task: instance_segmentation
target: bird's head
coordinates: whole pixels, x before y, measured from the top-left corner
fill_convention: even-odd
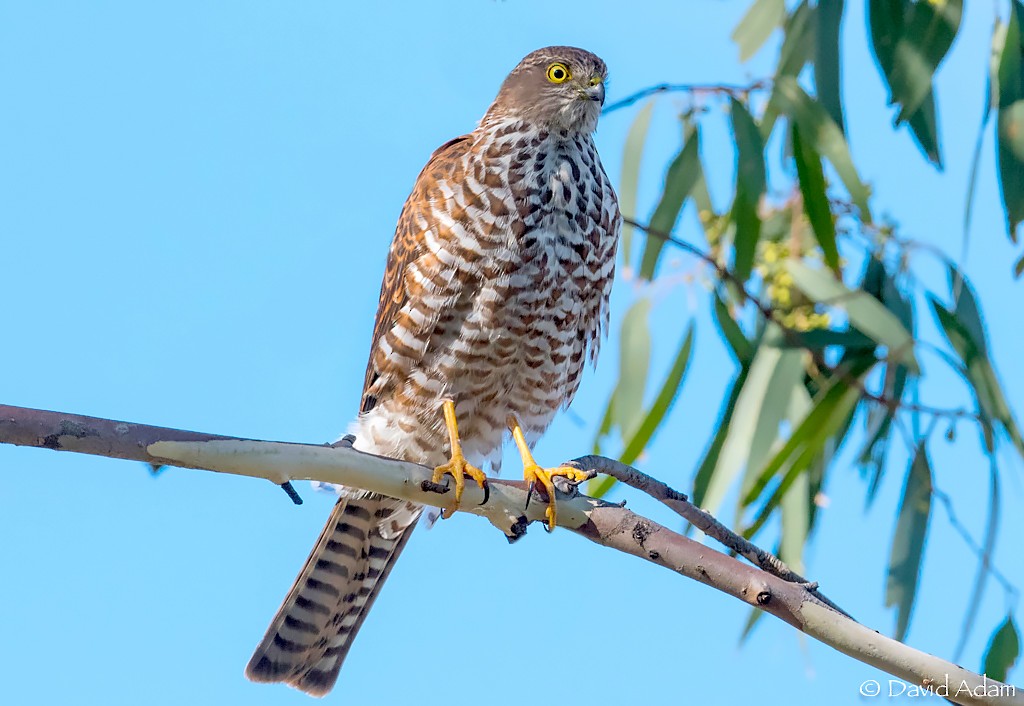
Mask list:
[[[561,129],[589,133],[595,130],[605,96],[606,65],[598,56],[576,47],[554,46],[537,50],[524,57],[506,78],[485,119],[489,117],[514,117],[551,129]]]

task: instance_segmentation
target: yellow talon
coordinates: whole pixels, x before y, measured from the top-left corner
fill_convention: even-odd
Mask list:
[[[487,489],[486,484],[486,475],[479,469],[468,463],[462,452],[455,412],[454,402],[446,400],[443,404],[444,418],[449,435],[451,450],[451,455],[448,463],[435,467],[432,478],[433,483],[439,483],[445,474],[451,474],[455,483],[455,501],[453,509],[442,509],[442,517],[447,519],[459,508],[467,476],[473,479],[485,493],[485,502]]]
[[[520,425],[515,417],[509,417],[508,424],[522,459],[524,468],[524,478],[531,490],[537,484],[543,487],[548,499],[548,503],[545,512],[548,523],[548,529],[553,530],[557,523],[555,492],[552,476],[563,476],[574,482],[579,482],[592,477],[589,472],[568,466],[563,466],[547,469],[541,467],[534,460]]]

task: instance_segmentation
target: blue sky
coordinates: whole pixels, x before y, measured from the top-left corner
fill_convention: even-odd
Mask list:
[[[317,443],[337,437],[355,413],[384,260],[398,213],[418,171],[435,146],[474,127],[509,69],[527,52],[548,44],[576,44],[600,54],[611,68],[610,101],[655,82],[742,82],[768,72],[772,49],[742,66],[728,37],[747,2],[589,2],[585,8],[522,0],[424,3],[179,2],[7,3],[0,12],[0,243],[4,293],[1,402],[226,434]],[[309,698],[285,687],[249,684],[241,671],[321,528],[333,499],[299,488],[307,503],[295,508],[276,487],[255,480],[171,469],[154,481],[141,464],[0,446],[0,617],[0,702],[16,704],[301,704]],[[532,697],[554,702],[728,703],[753,686],[772,703],[857,703],[859,683],[882,675],[767,619],[743,648],[736,642],[748,611],[724,595],[563,532],[534,531],[513,547],[479,518],[460,516],[416,535],[355,644],[331,702],[513,703]],[[992,15],[975,10],[940,75],[938,98],[947,172],[930,170],[906,134],[889,130],[884,88],[866,46],[862,3],[849,3],[845,37],[845,97],[857,163],[878,194],[876,211],[896,216],[907,234],[959,254],[966,173],[981,108]],[[891,632],[894,616],[883,608],[884,572],[904,468],[898,453],[871,512],[863,511],[864,484],[848,458],[835,468],[807,571],[831,597],[871,627]],[[666,429],[644,461],[645,469],[686,491],[733,369],[712,329],[702,289],[657,291],[655,367],[668,364],[681,322],[696,318],[698,346],[687,383]],[[991,133],[985,143],[967,272],[980,292],[1005,388],[1020,409],[1024,370],[1014,364],[1024,342],[999,203]],[[910,644],[944,656],[951,655],[977,561],[937,508]],[[936,479],[976,538],[982,533],[986,465],[966,427],[956,445],[934,445]],[[586,452],[617,367],[611,343],[568,416],[562,415],[538,447],[538,460],[558,461]],[[642,183],[642,217],[650,213],[665,164],[678,145],[678,97],[658,102]],[[1010,542],[1023,533],[1021,462],[1004,453],[1002,541],[995,562],[1021,587],[1024,569]],[[732,161],[724,115],[706,119],[705,152],[714,195],[725,198]],[[597,138],[607,169],[616,181],[632,109],[605,118]],[[991,585],[963,663],[977,670],[984,642],[1007,608],[1001,592]],[[965,391],[939,373],[927,401],[961,405]],[[621,280],[614,295],[613,330],[638,290]],[[942,287],[942,270],[924,254],[915,263],[927,284]],[[631,505],[670,525],[676,520],[642,499],[629,496]],[[682,236],[700,243],[692,218],[683,218]],[[682,259],[667,266],[690,272],[694,263]]]

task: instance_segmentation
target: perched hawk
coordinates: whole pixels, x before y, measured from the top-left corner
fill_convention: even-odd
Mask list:
[[[606,66],[596,55],[572,47],[550,47],[528,54],[509,75],[477,128],[436,150],[415,183],[398,222],[383,281],[359,416],[353,427],[356,449],[436,467],[435,480],[452,473],[458,501],[467,476],[483,486],[485,477],[478,467],[486,461],[497,470],[505,432],[510,431],[523,459],[525,480],[545,486],[549,499],[547,515],[551,528],[555,521],[551,476],[579,473],[569,468],[542,469],[534,462],[529,448],[577,391],[586,356],[595,361],[608,317],[608,303],[621,218],[615,195],[592,140],[604,99]],[[246,669],[247,676],[254,681],[282,681],[310,694],[325,695],[333,686],[350,645],[412,531],[423,507],[384,496],[347,489]]]

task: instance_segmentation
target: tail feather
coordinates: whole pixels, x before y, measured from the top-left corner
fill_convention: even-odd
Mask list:
[[[422,508],[378,494],[358,498],[343,497],[339,500],[309,557],[246,668],[246,677],[257,682],[284,682],[311,695],[322,696],[331,691],[350,646],[394,564],[410,537]]]

